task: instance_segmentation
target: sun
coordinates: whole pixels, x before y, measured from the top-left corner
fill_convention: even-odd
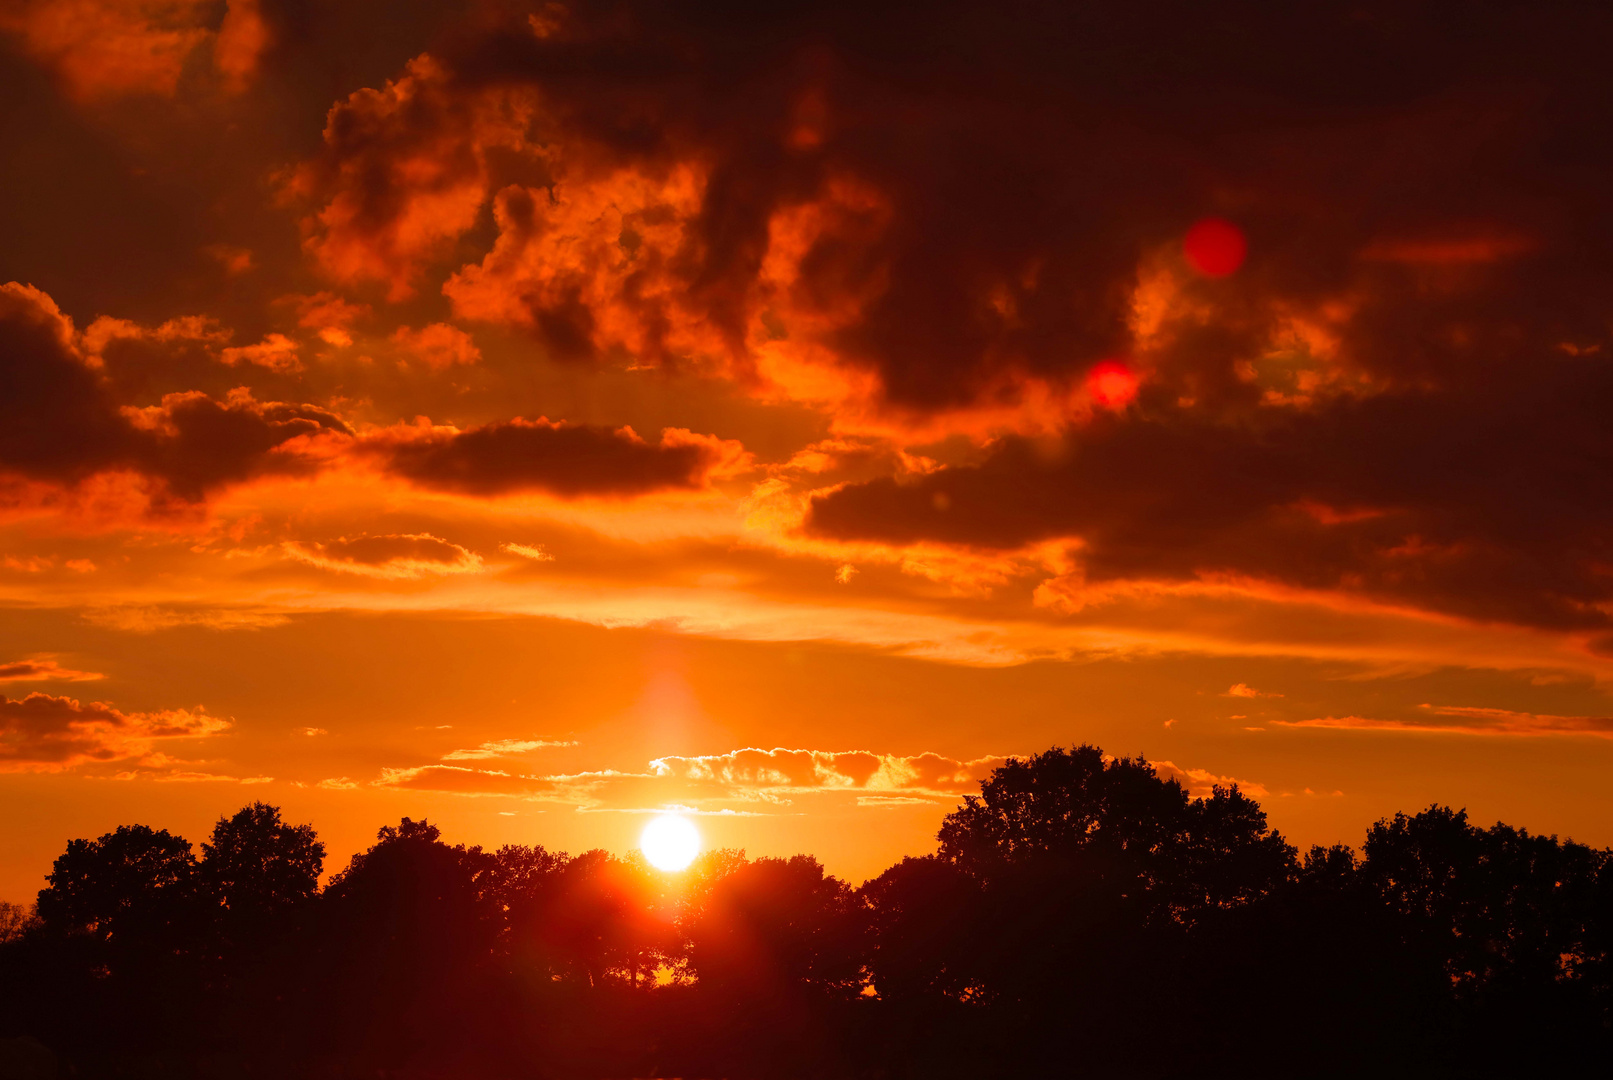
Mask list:
[[[685,817],[677,814],[663,814],[654,818],[645,826],[640,839],[641,849],[651,864],[664,871],[679,871],[685,869],[700,851],[701,845],[700,835],[694,824]]]

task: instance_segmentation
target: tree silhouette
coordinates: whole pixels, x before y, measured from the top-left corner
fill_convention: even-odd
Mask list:
[[[311,825],[289,826],[282,821],[279,808],[256,801],[228,818],[220,817],[209,841],[203,842],[199,873],[201,887],[235,921],[260,922],[315,897],[326,850]]]
[[[172,942],[185,935],[194,916],[195,863],[189,842],[164,831],[132,824],[93,840],[73,840],[54,864],[47,887],[39,892],[36,911],[45,928],[60,934],[87,934],[104,941]]]
[[[961,1000],[976,998],[982,992],[969,946],[980,902],[980,883],[955,863],[933,856],[920,858],[908,857],[863,886],[861,893],[869,909],[871,937],[868,965],[875,989],[882,999],[898,1001],[939,997]]]
[[[791,1080],[838,1075],[914,1079],[1078,1075],[1144,1078],[1398,1075],[1447,1078],[1578,1074],[1613,1050],[1613,854],[1501,824],[1483,828],[1441,805],[1377,822],[1362,849],[1313,847],[1300,861],[1254,800],[1231,786],[1196,798],[1147,764],[1080,745],[1007,762],[942,823],[934,855],[907,858],[855,890],[808,857],[747,859],[742,851],[706,852],[682,875],[654,871],[638,856],[448,845],[431,823],[404,818],[319,890],[323,848],[310,826],[285,824],[276,808],[257,802],[219,820],[197,863],[184,839],[138,825],[67,845],[39,897],[37,923],[15,905],[0,906],[0,1039],[33,1035],[63,1055],[63,1071],[83,1077],[203,1075],[571,1080],[674,1075]]]
[[[692,915],[688,931],[690,966],[701,984],[726,997],[769,998],[806,992],[840,996],[854,995],[861,990],[864,935],[863,908],[848,885],[824,873],[822,866],[810,856],[796,856],[789,859],[763,858],[734,869],[712,884],[700,911]]]
[[[0,945],[20,940],[37,924],[38,920],[32,907],[4,901],[0,901]]]

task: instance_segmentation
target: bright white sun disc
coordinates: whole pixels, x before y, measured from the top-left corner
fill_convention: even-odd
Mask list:
[[[676,871],[685,869],[700,851],[700,836],[694,824],[682,815],[664,814],[653,819],[645,826],[640,839],[640,846],[650,863],[661,870]]]

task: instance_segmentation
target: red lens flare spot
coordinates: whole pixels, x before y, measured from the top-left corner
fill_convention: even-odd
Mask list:
[[[1247,254],[1247,241],[1239,228],[1226,220],[1212,217],[1201,220],[1188,229],[1183,241],[1183,253],[1190,265],[1199,272],[1209,277],[1225,277],[1236,271],[1243,263]]]
[[[1118,361],[1105,361],[1092,368],[1088,376],[1088,387],[1092,396],[1100,405],[1110,408],[1119,408],[1124,406],[1136,396],[1138,383],[1136,376],[1125,364]]]

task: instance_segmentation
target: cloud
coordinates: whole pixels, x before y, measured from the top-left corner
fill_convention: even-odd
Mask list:
[[[704,194],[705,176],[699,167],[681,164],[665,169],[614,168],[599,175],[580,174],[575,166],[550,187],[511,185],[499,191],[493,207],[499,238],[480,264],[463,267],[443,287],[459,317],[519,326],[535,335],[553,358],[569,361],[602,360],[616,352],[644,365],[696,361],[721,366],[730,352],[721,335],[714,332],[675,266],[691,241]]]
[[[776,748],[769,750],[746,748],[719,755],[669,756],[650,761],[654,775],[687,781],[694,787],[722,790],[739,797],[762,797],[821,791],[852,791],[890,795],[953,796],[974,791],[980,781],[1007,759],[1001,756],[988,756],[965,761],[928,752],[910,756],[854,751],[837,752]]]
[[[1290,729],[1316,729],[1320,730],[1531,737],[1558,736],[1587,736],[1613,739],[1613,717],[1554,715],[1481,707],[1423,705],[1424,715],[1411,718],[1379,719],[1356,716],[1325,717],[1296,721],[1272,721],[1273,725]]]
[[[961,4],[938,7],[921,51],[902,18],[835,2],[771,15],[765,33],[694,10],[631,4],[632,18],[580,3],[541,34],[523,17],[493,15],[412,60],[390,84],[350,95],[330,113],[323,149],[287,183],[306,207],[309,255],[336,280],[381,283],[397,296],[439,281],[456,317],[519,327],[559,361],[721,372],[754,395],[831,405],[837,433],[964,431],[977,449],[925,475],[863,479],[813,497],[805,528],[820,541],[1011,550],[1057,541],[1079,550],[1081,571],[1048,589],[1056,612],[1102,584],[1231,575],[1463,617],[1574,631],[1608,629],[1608,469],[1557,467],[1605,458],[1613,373],[1588,359],[1608,344],[1610,239],[1579,223],[1599,220],[1598,186],[1542,164],[1541,145],[1569,145],[1610,118],[1609,99],[1585,80],[1606,15],[1553,9],[1534,24],[1551,66],[1518,55],[1504,20],[1480,19],[1459,49],[1430,62],[1431,27],[1402,31],[1393,42],[1329,4],[1265,22],[1232,41],[1209,10],[1159,20],[1139,8],[1092,25],[1072,8],[981,26]],[[549,474],[506,475],[502,442],[538,442],[531,430],[489,424],[483,459],[447,438],[397,465],[414,482],[481,495],[531,488],[566,493]],[[1248,245],[1243,265],[1220,278],[1193,272],[1183,243],[1196,221],[1228,220]],[[1289,59],[1320,40],[1338,57],[1374,56],[1371,84],[1322,79]],[[644,487],[689,485],[696,468],[668,460]],[[960,85],[967,107],[938,109],[934,86]],[[1193,77],[1145,78],[1137,54]],[[1201,71],[1207,40],[1226,62]],[[1610,164],[1592,153],[1584,175],[1603,176]]]
[[[383,281],[394,301],[411,295],[426,264],[447,253],[453,241],[472,227],[486,200],[496,155],[534,149],[529,134],[536,98],[531,88],[459,91],[441,64],[428,55],[411,61],[403,75],[378,90],[360,89],[330,110],[321,155],[297,168],[285,178],[285,193],[293,200],[318,207],[304,218],[305,247],[328,277],[341,282]]]
[[[32,659],[0,663],[0,682],[41,681],[90,681],[104,679],[104,674],[63,668],[57,661],[49,657],[37,657]]]
[[[859,807],[884,808],[892,808],[910,806],[933,806],[939,803],[939,799],[916,796],[858,796],[856,802]]]
[[[547,562],[554,561],[554,556],[546,551],[541,545],[529,545],[512,542],[500,543],[500,550],[510,553],[535,562]]]
[[[1235,426],[1176,405],[1161,405],[1153,414],[1101,417],[1053,445],[1011,437],[993,446],[979,463],[946,467],[918,477],[883,478],[850,484],[813,497],[804,522],[809,536],[907,546],[924,543],[1003,551],[1061,542],[1078,551],[1079,572],[1049,584],[1043,598],[1056,609],[1077,610],[1107,587],[1132,582],[1189,582],[1214,577],[1357,595],[1383,603],[1483,620],[1568,630],[1610,627],[1613,580],[1601,571],[1613,481],[1598,471],[1562,471],[1551,463],[1573,459],[1606,441],[1592,414],[1613,400],[1613,368],[1544,358],[1523,379],[1497,373],[1484,390],[1450,396],[1414,388],[1298,409],[1252,412]],[[1317,506],[1372,511],[1317,514]]]
[[[17,700],[0,695],[0,771],[59,771],[85,764],[114,762],[145,757],[158,740],[204,737],[219,734],[231,727],[230,721],[208,715],[202,708],[141,713],[124,713],[105,702],[82,703],[76,699],[35,692]]]
[[[210,36],[205,26],[211,5],[201,0],[23,0],[0,11],[0,27],[16,33],[33,56],[56,71],[73,97],[86,99],[131,93],[173,95],[189,54]]]
[[[619,803],[693,806],[717,812],[725,802],[789,804],[793,795],[840,794],[873,800],[859,805],[874,807],[950,801],[977,790],[979,782],[1006,758],[986,757],[965,761],[931,753],[903,756],[855,751],[843,752],[743,749],[724,754],[693,757],[670,756],[653,760],[645,774],[608,769],[566,774],[529,774],[502,769],[440,764],[384,769],[373,786],[483,796],[503,796],[570,804],[589,809],[620,809]],[[478,760],[520,752],[533,741],[509,741],[445,755],[444,761]]]
[[[521,755],[539,749],[557,747],[577,746],[576,740],[519,739],[506,739],[486,742],[474,749],[463,749],[455,750],[443,756],[444,761],[467,760],[478,760]]]
[[[504,796],[570,802],[586,802],[591,791],[612,779],[624,775],[608,771],[586,774],[547,776],[527,775],[498,770],[446,765],[429,765],[411,768],[383,768],[373,787],[440,792],[472,796]]]
[[[32,287],[12,283],[0,286],[0,472],[57,484],[76,484],[98,474],[128,472],[151,483],[153,499],[194,503],[219,487],[265,475],[304,475],[315,469],[310,440],[319,435],[351,434],[336,414],[314,406],[259,401],[242,388],[219,400],[199,392],[168,393],[159,404],[140,408],[119,405],[107,384],[85,357],[79,334],[49,296]],[[198,323],[172,329],[175,338],[205,334]],[[103,325],[93,342],[102,346],[122,333]]]
[[[561,803],[588,812],[647,812],[645,806],[705,813],[770,814],[783,810],[755,810],[758,805],[784,809],[800,799],[840,798],[859,808],[945,807],[979,791],[980,783],[1010,758],[997,755],[960,759],[930,752],[908,755],[869,752],[746,748],[715,755],[669,756],[650,760],[647,773],[610,769],[558,774],[536,774],[505,768],[443,763],[383,770],[372,787]],[[1179,767],[1170,761],[1150,762],[1162,778],[1178,780],[1193,796],[1208,796],[1214,786],[1234,786],[1256,797],[1268,794],[1264,785],[1200,769]],[[534,740],[484,744],[479,750],[454,752],[444,756],[444,762],[482,760],[552,744]]]
[[[442,371],[457,365],[476,364],[481,358],[481,353],[468,333],[446,323],[433,323],[417,331],[401,326],[390,338],[401,350],[417,359],[433,371]]]
[[[280,333],[271,333],[262,342],[247,346],[223,348],[221,358],[224,363],[232,366],[244,363],[254,364],[274,372],[284,374],[294,373],[302,370],[302,365],[298,357],[299,346],[296,342]]]
[[[1205,769],[1180,767],[1170,760],[1150,760],[1150,764],[1162,779],[1178,781],[1193,797],[1209,797],[1215,787],[1229,788],[1235,786],[1246,794],[1256,797],[1264,797],[1269,794],[1268,789],[1261,783],[1216,774]]]
[[[362,536],[319,542],[288,541],[282,546],[286,553],[298,560],[323,569],[383,579],[401,580],[453,574],[478,573],[484,568],[481,557],[461,546],[428,534]]]
[[[628,427],[613,429],[598,426],[518,419],[462,430],[449,427],[393,427],[365,438],[364,452],[380,459],[386,470],[420,487],[486,497],[539,490],[567,498],[587,496],[627,497],[665,490],[694,490],[705,486],[712,478],[744,467],[748,460],[739,444],[672,428],[663,430],[659,444],[648,443]]]
[[[217,4],[202,0],[16,0],[0,10],[0,28],[18,35],[28,53],[56,74],[71,97],[86,102],[133,94],[172,97],[177,91],[195,54],[210,44],[220,89],[238,94],[252,82],[273,35],[257,0],[228,0],[220,25]]]
[[[1264,692],[1251,687],[1244,683],[1237,683],[1230,686],[1223,696],[1239,698],[1255,698],[1268,697],[1279,698],[1285,696],[1275,692]]]

